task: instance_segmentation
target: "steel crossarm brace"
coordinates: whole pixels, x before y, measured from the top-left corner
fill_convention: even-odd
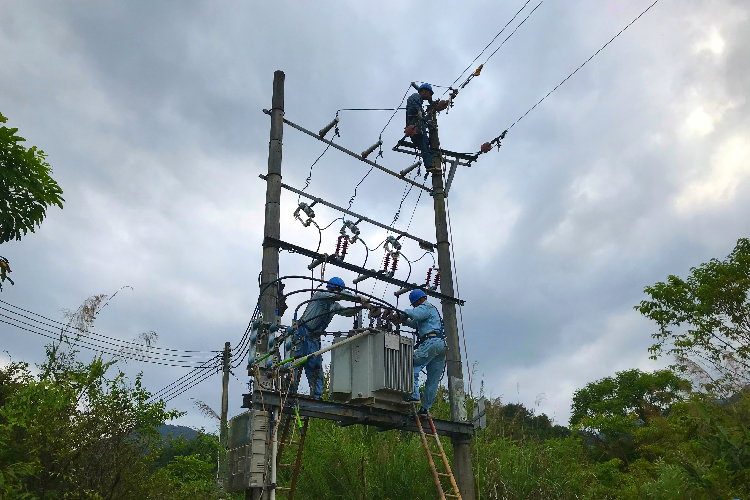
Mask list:
[[[425,186],[403,176],[359,155],[328,140],[319,136],[319,135],[300,126],[284,118],[284,123],[321,141],[351,156],[393,176],[431,193],[431,189]],[[264,109],[263,112],[267,114],[271,114],[269,110]]]
[[[421,285],[410,283],[390,277],[374,271],[336,259],[290,243],[267,236],[264,240],[263,247],[275,247],[315,259],[325,261],[327,265],[332,265],[358,273],[369,277],[405,288],[410,290],[420,288],[428,295],[436,298],[456,304],[465,305],[465,301],[431,290],[423,288]]]
[[[458,160],[458,164],[461,165],[469,166],[478,159],[478,154],[460,153],[439,149],[441,155],[450,159]],[[402,139],[397,144],[392,150],[398,152],[419,156],[422,153],[417,150],[415,145]],[[400,148],[409,148],[405,150]]]
[[[426,240],[416,237],[404,231],[399,230],[386,225],[328,202],[320,198],[311,195],[283,183],[281,183],[281,187],[301,196],[305,197],[315,202],[329,207],[366,222],[395,233],[401,236],[409,238],[418,242],[421,248],[426,250],[433,251],[435,247],[435,244]],[[259,177],[265,181],[268,177],[260,173]]]
[[[337,421],[338,426],[366,425],[388,430],[401,430],[411,432],[419,432],[414,419],[411,415],[395,411],[375,408],[338,403],[301,395],[285,395],[278,392],[258,389],[251,394],[243,395],[243,407],[255,406],[259,408],[271,406],[280,407],[282,402],[285,402],[282,413],[295,415],[295,407],[301,416]],[[444,420],[433,419],[434,424],[438,435],[463,438],[469,438],[474,434],[473,425],[469,422],[456,422]]]

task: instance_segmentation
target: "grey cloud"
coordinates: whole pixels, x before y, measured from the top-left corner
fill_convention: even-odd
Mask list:
[[[157,330],[160,346],[213,350],[240,338],[254,306],[260,260],[264,186],[256,177],[266,169],[268,118],[259,110],[269,106],[273,70],[286,71],[286,117],[316,131],[342,107],[395,107],[413,79],[448,85],[521,5],[437,2],[429,5],[385,2],[375,9],[356,2],[276,3],[191,2],[58,4],[5,2],[0,9],[0,108],[31,142],[46,150],[68,200],[64,211],[53,210],[41,229],[21,242],[5,244],[1,253],[12,260],[17,285],[4,290],[3,299],[52,316],[89,296],[132,284],[101,315],[99,330],[127,340],[146,330]],[[540,408],[565,421],[571,390],[590,380],[644,361],[652,327],[632,312],[646,285],[729,251],[737,238],[747,235],[747,179],[740,181],[732,201],[687,212],[676,211],[674,201],[692,180],[711,179],[714,155],[731,136],[750,140],[747,108],[747,7],[741,2],[662,2],[510,131],[501,151],[483,155],[477,164],[458,173],[449,198],[469,355],[490,391],[533,405],[537,393],[548,392]],[[441,118],[441,141],[446,149],[472,151],[501,132],[647,5],[548,1],[542,5],[459,96],[455,108]],[[315,166],[309,191],[344,206],[368,167],[331,150]],[[402,182],[375,171],[361,185],[352,209],[389,223],[404,190]],[[325,149],[322,144],[287,127],[284,139],[284,181],[301,188],[313,160]],[[375,141],[391,113],[341,112],[341,144],[359,152]],[[715,121],[712,133],[688,138],[680,133],[694,107],[737,101]],[[39,361],[43,341],[1,325],[0,344],[18,358]],[[283,238],[314,248],[319,236],[290,219],[296,197],[283,195]],[[400,170],[411,160],[388,149],[401,135],[403,116],[399,112],[385,132],[384,165]],[[409,231],[433,240],[431,197],[422,196]],[[189,396],[217,403],[217,378],[174,400],[180,408],[189,409]],[[180,369],[145,366],[148,383],[155,391],[181,374]],[[694,51],[714,26],[726,44],[722,55]],[[299,274],[305,259],[282,254],[283,273]],[[404,204],[398,228],[408,225],[418,194],[414,189]],[[237,413],[243,368],[232,379],[232,414]],[[323,233],[322,250],[333,251],[335,228]],[[383,234],[368,226],[363,235],[373,247]],[[413,275],[422,280],[429,258],[414,266]],[[321,208],[319,218],[329,223],[338,214]],[[211,426],[193,411],[184,421]],[[362,247],[351,252],[352,262],[364,260]],[[374,267],[381,256],[375,252],[367,264]],[[142,367],[132,363],[124,368],[131,373]],[[407,246],[410,259],[422,254]]]

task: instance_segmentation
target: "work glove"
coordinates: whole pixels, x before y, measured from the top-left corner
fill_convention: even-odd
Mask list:
[[[492,145],[488,142],[485,142],[481,147],[481,152],[483,153],[487,153],[492,149]]]
[[[409,125],[405,127],[404,131],[404,135],[408,137],[412,137],[417,134],[417,131],[415,126],[413,125]]]
[[[447,108],[449,104],[449,101],[445,100],[440,100],[435,103],[435,108],[437,111],[441,111]]]
[[[392,323],[397,325],[402,323],[402,319],[401,314],[397,311],[393,311],[391,318]]]

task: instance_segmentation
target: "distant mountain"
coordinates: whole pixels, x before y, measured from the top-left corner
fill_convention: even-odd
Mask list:
[[[187,440],[191,440],[195,438],[199,433],[199,431],[190,427],[178,425],[173,425],[165,424],[158,428],[158,430],[162,438],[166,440],[170,433],[172,438],[177,438],[181,436]]]

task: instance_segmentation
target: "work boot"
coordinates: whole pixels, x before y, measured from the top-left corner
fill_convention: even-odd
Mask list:
[[[404,402],[410,403],[415,402],[419,402],[422,401],[418,398],[414,398],[412,394],[404,399]]]
[[[429,417],[429,414],[427,409],[423,407],[422,406],[418,412],[418,415],[422,417]]]

